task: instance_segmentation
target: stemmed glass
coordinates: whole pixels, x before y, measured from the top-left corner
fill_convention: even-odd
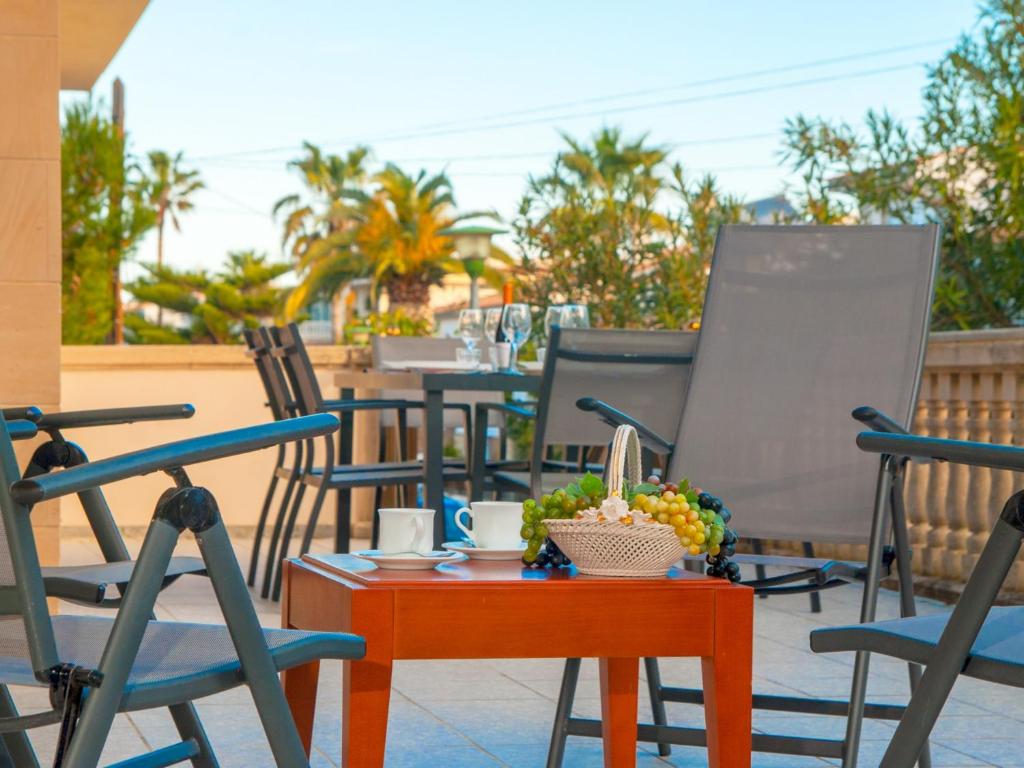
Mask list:
[[[474,308],[468,308],[460,311],[456,333],[462,339],[468,353],[467,358],[479,361],[479,352],[476,344],[483,338],[485,322],[483,310]]]
[[[485,319],[484,332],[486,337],[491,344],[495,343],[498,329],[501,323],[502,315],[502,308],[496,307],[487,309],[485,315]]]
[[[589,328],[590,324],[589,311],[587,305],[573,304],[569,304],[561,307],[560,320],[560,326],[567,328]]]
[[[509,365],[509,372],[518,372],[516,367],[519,349],[529,338],[532,324],[531,307],[526,304],[517,303],[506,305],[502,325],[503,329],[511,342],[511,351]]]

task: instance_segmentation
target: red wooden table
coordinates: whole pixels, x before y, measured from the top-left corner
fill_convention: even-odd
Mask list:
[[[366,638],[367,652],[364,660],[344,663],[342,749],[342,765],[348,768],[383,767],[393,660],[398,659],[442,659],[576,657],[599,658],[605,766],[619,768],[635,765],[639,658],[648,656],[701,658],[710,767],[741,768],[750,766],[753,591],[747,588],[675,568],[664,578],[640,579],[579,576],[573,569],[529,570],[517,562],[466,561],[424,571],[379,570],[349,555],[306,556],[286,563],[282,611],[283,626],[296,629],[353,632]],[[285,673],[285,691],[308,752],[311,741],[318,665],[311,664]],[[545,625],[543,644],[534,643],[522,630],[532,615],[562,617]]]

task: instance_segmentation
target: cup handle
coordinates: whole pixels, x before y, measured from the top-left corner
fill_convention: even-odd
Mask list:
[[[415,531],[409,551],[414,552],[419,552],[424,543],[424,535],[426,531],[425,523],[421,517],[415,517],[414,522]]]
[[[472,542],[476,545],[476,540],[471,530],[464,525],[461,519],[464,512],[472,519],[472,510],[467,507],[462,507],[454,514],[454,521],[456,525],[468,538]]]

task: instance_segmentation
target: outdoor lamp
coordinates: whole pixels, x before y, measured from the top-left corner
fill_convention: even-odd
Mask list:
[[[450,227],[439,231],[440,234],[452,237],[458,258],[462,261],[465,271],[470,279],[470,308],[479,308],[477,280],[483,275],[486,261],[490,253],[492,235],[505,233],[507,230],[491,227],[474,225],[462,227]]]

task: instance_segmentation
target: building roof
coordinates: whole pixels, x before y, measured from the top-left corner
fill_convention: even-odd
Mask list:
[[[148,0],[60,0],[60,40],[61,88],[67,90],[89,90],[109,64],[148,4]]]

